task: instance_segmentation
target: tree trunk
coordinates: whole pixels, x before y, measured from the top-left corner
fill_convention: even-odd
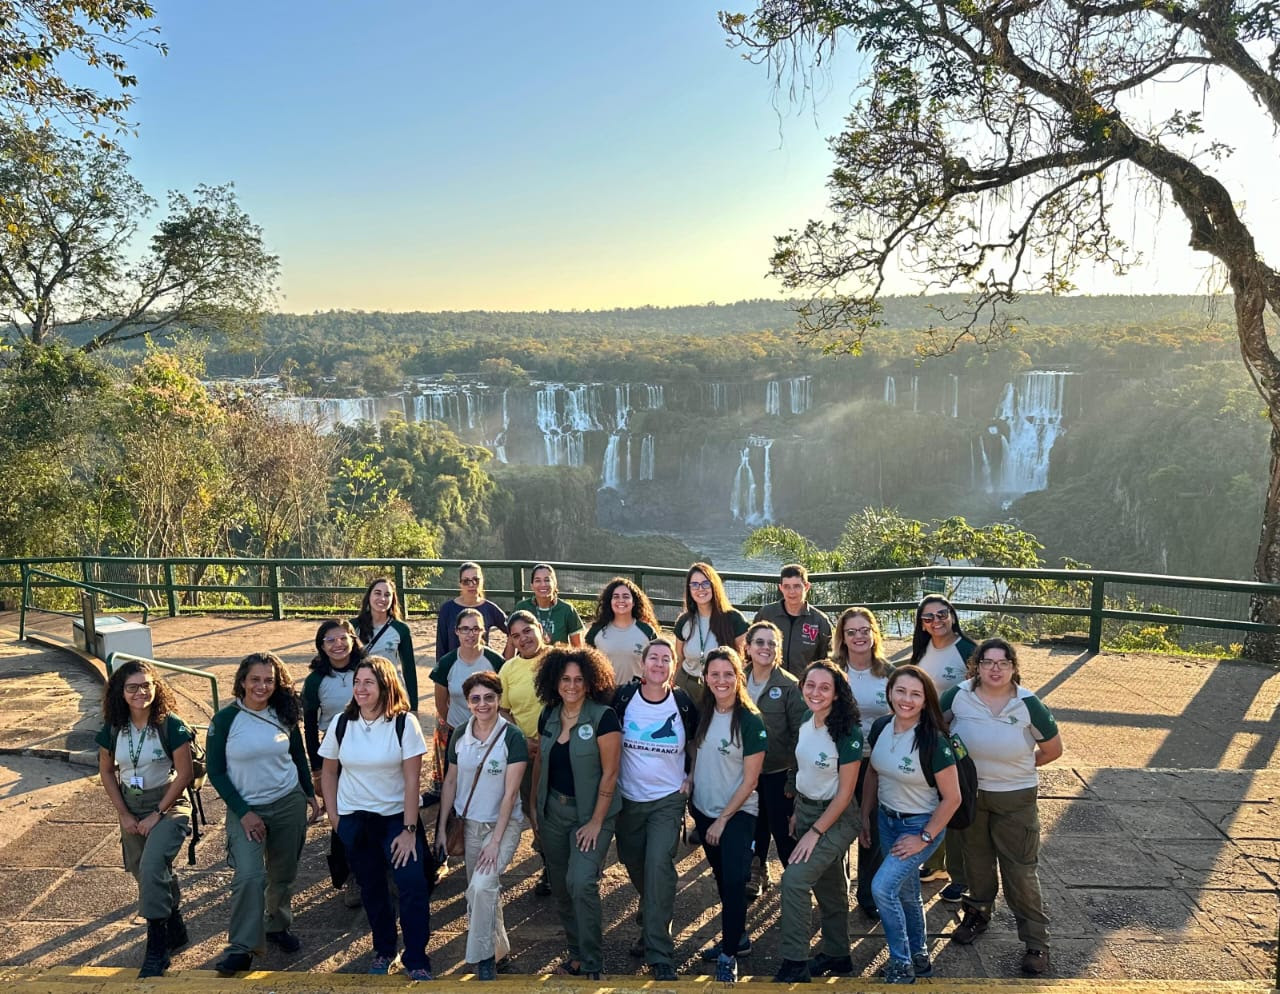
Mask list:
[[[1280,428],[1273,413],[1270,441],[1270,466],[1258,554],[1255,562],[1254,579],[1260,582],[1280,583]],[[1255,632],[1248,635],[1245,642],[1245,654],[1249,659],[1280,665],[1280,635]],[[1251,600],[1250,621],[1280,625],[1280,595],[1256,595]]]

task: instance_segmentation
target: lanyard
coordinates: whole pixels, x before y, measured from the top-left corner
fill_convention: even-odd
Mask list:
[[[136,749],[134,748],[133,725],[131,721],[126,724],[126,728],[128,736],[128,752],[131,763],[136,773],[145,743],[147,736],[151,729],[149,725],[142,730]]]

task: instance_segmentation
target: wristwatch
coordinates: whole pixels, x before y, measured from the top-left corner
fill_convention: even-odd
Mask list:
[[[417,832],[418,826],[416,823],[405,823],[402,829],[410,834],[414,834]]]
[[[925,844],[928,845],[934,841],[934,838],[927,830],[923,829],[919,833]]]

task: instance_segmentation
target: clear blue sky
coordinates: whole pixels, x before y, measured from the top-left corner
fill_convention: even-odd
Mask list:
[[[277,0],[159,1],[157,19],[169,56],[136,53],[138,139],[129,143],[137,175],[159,200],[165,190],[231,180],[283,263],[281,310],[589,309],[649,304],[664,305],[779,296],[778,284],[764,277],[773,236],[822,212],[830,161],[825,137],[838,130],[856,74],[852,57],[836,61],[826,92],[798,107],[774,93],[767,72],[727,47],[715,12],[729,0],[660,0],[626,5],[590,0],[443,2],[439,0]],[[1183,235],[1141,285],[1100,279],[1098,290],[1196,290]]]

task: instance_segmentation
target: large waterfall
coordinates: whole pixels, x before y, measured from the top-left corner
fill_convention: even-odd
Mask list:
[[[655,477],[655,442],[653,434],[647,434],[642,438],[639,474],[640,481],[652,481]]]
[[[788,394],[788,408],[791,415],[805,414],[812,406],[812,375],[790,377],[787,382]],[[765,405],[765,414],[770,415],[782,415],[782,383],[776,379],[766,382]]]
[[[543,438],[545,464],[553,466],[583,466],[585,458],[585,432],[602,430],[599,418],[598,386],[586,384],[567,385],[559,383],[544,383],[537,390],[537,427]]]
[[[742,521],[752,526],[773,523],[771,448],[774,440],[753,435],[748,438],[748,443],[740,451],[740,462],[736,472],[730,496],[730,513],[734,520]],[[758,484],[751,462],[752,449],[762,449],[762,484]]]
[[[357,398],[324,398],[281,396],[270,401],[271,409],[285,419],[304,424],[314,424],[320,431],[331,432],[339,425],[354,425],[362,421],[376,424],[394,411],[404,412],[404,402],[402,397],[386,398],[363,397]]]
[[[1019,495],[1046,488],[1050,453],[1062,429],[1064,392],[1068,373],[1051,371],[1030,371],[1006,386],[991,430],[1000,434],[1002,459],[999,474],[998,492],[1008,495]]]

